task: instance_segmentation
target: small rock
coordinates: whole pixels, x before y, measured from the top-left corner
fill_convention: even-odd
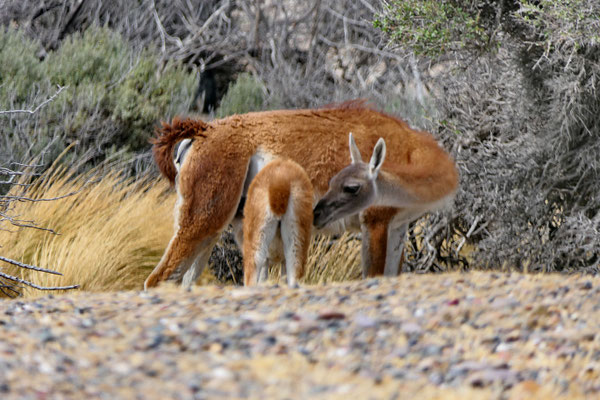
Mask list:
[[[506,352],[510,351],[514,346],[513,345],[508,343],[503,342],[499,344],[496,347],[495,352],[497,353]]]
[[[44,328],[39,332],[37,336],[41,343],[46,343],[51,342],[56,340],[58,338],[54,334],[50,328]]]
[[[277,342],[277,341],[276,337],[272,336],[268,336],[263,339],[266,345],[270,346],[274,346]]]
[[[407,346],[402,346],[393,351],[393,355],[396,357],[402,358],[406,357],[409,353],[410,352],[410,348]]]
[[[211,377],[215,379],[222,380],[230,380],[234,378],[234,374],[228,369],[223,367],[218,367],[211,372]]]
[[[442,346],[434,345],[429,345],[424,348],[422,352],[423,352],[424,356],[430,357],[431,356],[438,356],[442,354],[443,350]]]
[[[365,286],[369,289],[372,288],[379,286],[379,280],[376,278],[371,278],[373,279],[369,279]]]
[[[447,302],[447,305],[451,306],[455,306],[459,304],[460,302],[461,301],[457,298],[454,299]]]
[[[362,314],[359,314],[355,316],[354,321],[359,327],[364,328],[371,328],[376,326],[377,324],[376,320],[370,317],[366,316]]]
[[[431,383],[435,385],[440,385],[442,384],[444,380],[443,376],[440,372],[436,371],[435,371],[431,373],[428,378]]]
[[[326,311],[319,314],[317,319],[322,320],[338,320],[343,319],[346,317],[344,313],[339,312],[335,311]]]
[[[417,324],[413,322],[410,322],[402,324],[401,330],[406,334],[412,335],[413,334],[420,334],[423,330],[420,325]]]
[[[488,369],[476,372],[475,372],[469,377],[468,381],[470,386],[477,388],[482,388],[490,385],[496,382],[500,382],[506,387],[514,386],[518,381],[518,375],[515,371],[503,369]]]

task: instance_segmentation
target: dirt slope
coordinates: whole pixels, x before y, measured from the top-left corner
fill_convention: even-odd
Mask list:
[[[490,273],[436,275],[406,275],[394,280],[380,279],[293,290],[278,287],[244,288],[199,287],[189,291],[166,287],[146,293],[130,292],[96,294],[82,293],[19,301],[0,301],[0,399],[121,398],[160,399],[251,398],[371,399],[413,398],[474,399],[505,398],[600,398],[600,277],[550,275],[538,276]]]

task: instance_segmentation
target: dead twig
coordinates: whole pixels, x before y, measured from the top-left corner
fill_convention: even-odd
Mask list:
[[[57,275],[61,275],[62,277],[62,273],[52,270],[39,267],[19,262],[19,261],[14,260],[4,257],[0,256],[0,260],[19,267],[21,268],[33,270],[41,272],[45,272],[51,274]]]
[[[70,290],[75,289],[79,287],[79,285],[58,286],[56,287],[47,287],[38,285],[26,280],[5,273],[0,271],[0,277],[11,281],[20,283],[36,289],[45,291],[62,290]]]
[[[45,100],[32,110],[28,110],[24,109],[20,110],[0,110],[0,115],[15,114],[19,113],[30,114],[34,114],[36,113],[43,107],[47,104],[54,100],[64,89],[68,88],[68,86],[60,86],[59,84],[57,91],[50,97]]]

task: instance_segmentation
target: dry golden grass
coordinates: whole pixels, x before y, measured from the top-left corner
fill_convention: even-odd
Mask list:
[[[15,204],[14,214],[54,230],[58,235],[30,228],[15,228],[7,224],[1,226],[0,237],[3,255],[24,262],[60,271],[64,276],[53,275],[19,269],[10,271],[41,286],[59,286],[79,284],[82,291],[104,291],[141,288],[144,279],[157,263],[172,233],[173,225],[172,220],[174,196],[166,191],[167,185],[163,182],[134,183],[130,180],[123,180],[119,173],[111,172],[105,175],[97,182],[91,181],[89,176],[72,177],[67,171],[57,169],[40,179],[38,183],[27,190],[26,196],[37,199],[58,197],[73,192],[79,193],[59,200],[39,202],[24,202]],[[25,288],[21,291],[26,296],[40,294],[37,290]]]
[[[310,248],[304,277],[300,280],[300,284],[307,284],[312,285],[360,279],[362,276],[360,261],[360,241],[348,233],[344,233],[339,239],[334,241],[328,236],[319,236],[313,237]],[[275,265],[270,268],[269,279],[272,283],[280,281],[282,269],[281,265]]]
[[[173,232],[173,209],[176,195],[161,178],[155,181],[135,182],[123,178],[119,172],[109,172],[100,179],[90,179],[90,175],[73,177],[72,173],[63,169],[54,169],[45,174],[36,184],[28,188],[25,195],[34,199],[59,197],[69,193],[78,192],[74,195],[53,201],[16,203],[12,213],[20,218],[34,221],[40,226],[53,229],[58,235],[30,228],[15,228],[6,222],[0,225],[0,254],[19,261],[55,270],[64,275],[60,276],[8,267],[6,271],[42,286],[61,286],[78,284],[83,291],[108,291],[134,289],[141,289],[144,280],[160,259]],[[318,237],[313,240],[303,284],[319,284],[360,278],[360,242],[345,234],[340,240],[332,241],[327,237]],[[21,291],[25,297],[41,295],[40,291],[25,287]],[[215,282],[207,267],[199,283]],[[279,268],[274,268],[273,279],[279,279]]]

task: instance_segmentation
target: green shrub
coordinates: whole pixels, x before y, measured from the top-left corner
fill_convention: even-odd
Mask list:
[[[439,113],[436,107],[434,99],[429,95],[424,95],[422,99],[417,96],[412,89],[408,88],[401,94],[395,94],[388,96],[384,104],[384,111],[391,114],[399,116],[410,124],[413,128],[428,131],[433,131],[438,121]]]
[[[0,117],[0,134],[13,138],[8,149],[0,149],[0,165],[10,160],[23,160],[35,155],[37,151],[50,150],[44,160],[49,163],[68,145],[75,143],[74,151],[69,153],[72,160],[85,153],[95,162],[102,160],[116,151],[135,152],[149,147],[148,140],[153,133],[153,127],[160,120],[189,110],[197,81],[194,74],[173,63],[167,63],[159,72],[158,58],[151,49],[136,51],[116,33],[106,28],[92,27],[82,34],[74,34],[41,62],[36,56],[40,45],[26,39],[20,32],[12,30],[0,33],[0,63],[3,67],[0,73],[0,110],[13,109],[31,109],[56,92],[57,85],[68,87],[58,97],[34,115],[22,114]]]
[[[39,49],[39,44],[26,38],[21,32],[10,29],[6,31],[0,29],[0,107],[12,104],[19,104],[27,100],[33,89],[32,85],[42,80],[41,64],[36,54]],[[22,78],[27,76],[27,80]]]
[[[452,50],[461,49],[467,46],[485,46],[489,44],[489,31],[481,24],[478,13],[472,11],[480,5],[472,2],[452,2],[433,0],[393,0],[385,4],[383,13],[375,18],[374,26],[381,29],[390,36],[391,40],[409,47],[419,54],[434,56]]]
[[[240,114],[255,111],[259,111],[265,109],[267,104],[267,94],[266,89],[259,79],[252,75],[247,73],[241,73],[234,83],[230,84],[228,89],[225,95],[222,99],[219,107],[216,112],[216,117],[221,118],[235,114]]]
[[[57,50],[49,54],[44,63],[47,78],[57,85],[70,85],[76,87],[92,83],[102,83],[111,84],[113,79],[118,79],[127,69],[131,56],[131,52],[126,44],[118,34],[107,29],[92,27],[80,35],[76,34],[67,38]]]

